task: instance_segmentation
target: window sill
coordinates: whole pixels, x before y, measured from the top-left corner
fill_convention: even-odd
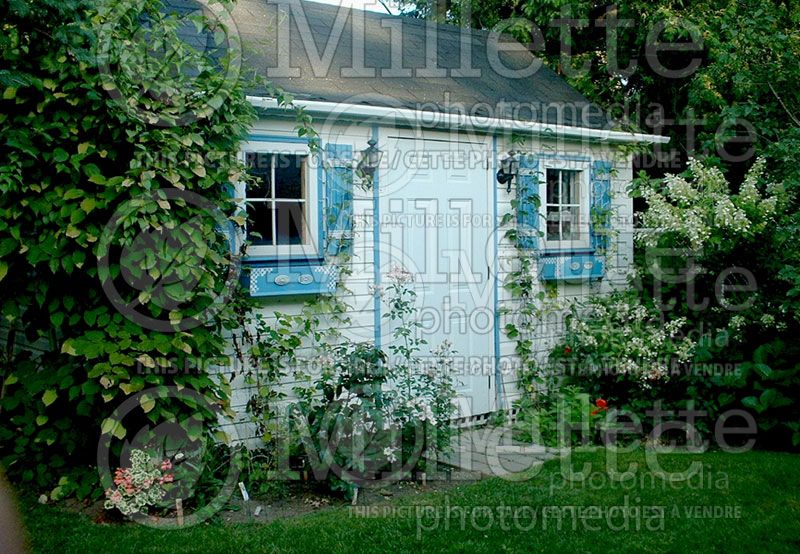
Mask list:
[[[576,254],[583,254],[590,255],[594,254],[596,250],[594,247],[587,245],[580,245],[582,246],[558,247],[543,247],[541,254],[543,256],[554,256]]]
[[[271,297],[322,294],[331,294],[336,291],[338,268],[334,265],[327,265],[321,260],[309,260],[305,258],[299,261],[288,260],[284,258],[270,262],[260,261],[256,263],[248,258],[243,260],[244,269],[242,273],[241,281],[252,297]]]
[[[299,252],[288,254],[284,253],[278,254],[258,254],[243,256],[242,263],[247,266],[262,265],[276,266],[280,265],[284,266],[288,265],[309,264],[322,264],[324,258],[319,252],[311,253],[306,253]]]

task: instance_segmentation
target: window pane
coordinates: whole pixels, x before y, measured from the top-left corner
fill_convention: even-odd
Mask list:
[[[551,169],[547,169],[546,172],[547,185],[546,196],[546,203],[550,204],[554,204],[558,203],[558,186],[559,188],[558,179],[558,170]]]
[[[303,189],[303,164],[305,157],[303,156],[284,154],[277,154],[275,160],[275,179],[276,183],[275,198],[300,199],[304,198]]]
[[[271,171],[270,167],[272,154],[262,153],[253,153],[251,152],[246,154],[246,165],[249,174],[258,178],[258,185],[248,187],[247,194],[248,198],[266,198],[271,197],[270,183],[271,175]]]
[[[579,177],[578,179],[579,172],[575,171],[562,171],[562,204],[580,204],[580,190]]]
[[[560,240],[560,211],[558,207],[547,207],[546,232],[546,240],[551,241],[555,241]]]
[[[273,217],[272,202],[250,202],[247,207],[248,215],[248,225],[247,223],[248,239],[255,245],[273,245],[272,223]],[[260,237],[254,235],[253,233],[260,233]]]
[[[580,213],[579,208],[575,207],[563,209],[561,213],[562,229],[562,240],[580,240],[580,222],[579,217]]]
[[[276,202],[276,244],[283,245],[303,244],[306,231],[305,227],[304,202]]]

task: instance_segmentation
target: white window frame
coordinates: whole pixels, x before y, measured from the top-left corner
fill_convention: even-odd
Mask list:
[[[590,248],[591,243],[590,234],[591,205],[590,200],[590,161],[583,161],[554,158],[544,160],[542,164],[542,175],[539,185],[539,191],[540,205],[539,212],[543,228],[543,249],[548,250],[578,250]],[[556,170],[577,171],[579,176],[580,195],[579,226],[581,239],[575,240],[547,240],[547,169]]]
[[[306,157],[305,178],[304,188],[306,195],[304,200],[305,210],[307,243],[296,245],[249,245],[247,249],[247,258],[259,258],[306,257],[316,257],[320,254],[318,240],[320,223],[318,209],[319,200],[314,159],[307,144],[286,142],[252,140],[244,143],[239,152],[239,160],[244,163],[247,153],[300,155]],[[240,211],[246,218],[247,213],[246,209],[247,195],[245,182],[240,182],[235,185],[236,200],[240,207]],[[247,226],[245,224],[244,240],[246,240]]]

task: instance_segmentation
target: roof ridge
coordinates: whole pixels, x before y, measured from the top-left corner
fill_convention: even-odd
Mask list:
[[[391,19],[400,20],[412,26],[423,28],[427,27],[431,22],[426,19],[417,18],[401,14],[386,14],[369,10],[364,10],[349,6],[338,5],[311,0],[264,0],[268,4],[289,4],[296,3],[310,5],[324,9],[332,10],[342,9],[351,12],[357,11],[362,12],[368,17],[372,17],[378,19]],[[449,34],[460,34],[466,31],[469,35],[488,36],[495,31],[488,29],[481,29],[470,27],[463,27],[449,23],[432,22],[439,30],[443,30]],[[513,39],[513,36],[506,33],[499,33],[502,35]],[[531,55],[538,58],[531,51]]]

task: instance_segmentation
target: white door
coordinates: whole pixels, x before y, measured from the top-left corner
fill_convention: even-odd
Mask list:
[[[459,418],[490,412],[494,405],[494,348],[493,279],[494,247],[491,243],[494,224],[492,185],[487,166],[488,152],[482,144],[389,137],[380,141],[390,167],[381,171],[379,179],[381,235],[381,269],[384,276],[395,266],[402,266],[413,274],[423,337],[427,342],[423,355],[447,338],[456,352],[454,381],[458,392]],[[391,340],[391,325],[384,319],[382,331],[384,344]]]

